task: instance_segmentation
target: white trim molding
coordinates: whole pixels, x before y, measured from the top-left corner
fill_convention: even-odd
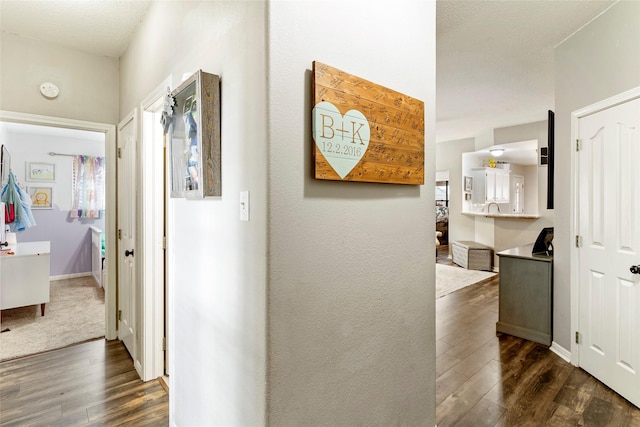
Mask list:
[[[162,346],[165,335],[165,252],[163,248],[165,199],[164,190],[165,178],[164,155],[162,127],[159,117],[163,109],[166,96],[172,85],[172,76],[169,76],[152,91],[140,104],[140,159],[138,163],[140,183],[139,190],[141,195],[138,215],[140,243],[143,249],[140,265],[141,292],[142,296],[141,307],[140,326],[142,353],[140,358],[142,375],[140,375],[145,382],[165,375],[165,351]],[[165,343],[167,350],[169,345]]]
[[[571,363],[571,353],[566,349],[558,344],[554,341],[553,340],[550,350],[564,360],[569,363]]]
[[[75,278],[83,277],[92,276],[92,272],[84,272],[82,273],[78,273],[66,274],[54,276],[50,276],[49,281],[56,281]]]

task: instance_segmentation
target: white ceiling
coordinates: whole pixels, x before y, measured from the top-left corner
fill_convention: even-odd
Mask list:
[[[553,48],[573,33],[613,4],[614,0],[514,0],[508,1],[480,0],[437,0],[437,120],[436,133],[438,142],[472,137],[490,129],[547,119],[547,110],[554,109]],[[33,39],[42,40],[105,56],[118,57],[125,51],[136,28],[149,7],[151,0],[0,0],[0,30]]]
[[[520,1],[437,0],[437,57],[436,132],[438,142],[473,137],[494,128],[546,120],[548,110],[554,110],[554,48],[572,34],[612,5],[616,1],[569,0],[555,1],[543,0]]]
[[[120,57],[125,51],[137,26],[141,22],[152,0],[0,0],[0,31],[15,34],[26,38],[45,41],[108,57]]]

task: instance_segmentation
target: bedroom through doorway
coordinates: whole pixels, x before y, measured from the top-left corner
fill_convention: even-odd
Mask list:
[[[8,223],[13,249],[4,253],[2,263],[15,261],[27,246],[45,242],[48,253],[42,255],[48,258],[45,275],[48,280],[49,300],[44,304],[2,306],[0,342],[0,362],[105,337],[105,291],[107,283],[106,231],[107,227],[106,166],[106,133],[98,131],[2,120],[0,124],[0,133],[3,143],[11,154],[11,170],[19,187],[29,196],[35,225],[22,230]],[[52,174],[41,178],[32,171],[44,164]],[[7,280],[3,280],[3,289],[12,284]],[[27,269],[32,261],[25,255]],[[29,284],[20,282],[20,287],[27,288]],[[46,203],[42,203],[42,193],[46,196]],[[87,203],[90,198],[98,204]]]

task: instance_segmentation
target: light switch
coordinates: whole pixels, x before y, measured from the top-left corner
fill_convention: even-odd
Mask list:
[[[249,191],[241,191],[240,194],[240,220],[243,221],[249,221]]]

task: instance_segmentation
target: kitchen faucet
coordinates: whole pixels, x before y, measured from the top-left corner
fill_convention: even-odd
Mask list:
[[[495,205],[497,208],[498,213],[500,213],[500,207],[496,202],[492,202],[487,205],[487,213],[490,213],[490,209],[491,205]]]

